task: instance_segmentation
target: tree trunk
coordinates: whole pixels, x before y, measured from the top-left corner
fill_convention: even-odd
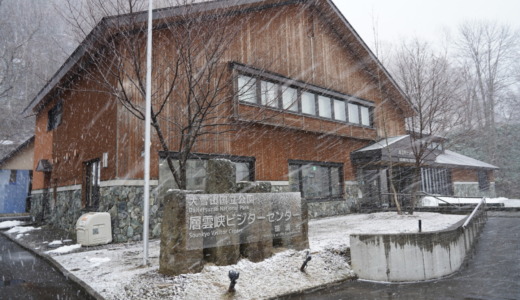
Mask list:
[[[410,215],[413,215],[419,194],[421,186],[421,165],[420,163],[415,165],[413,172],[412,189],[410,203],[409,211],[408,211]]]

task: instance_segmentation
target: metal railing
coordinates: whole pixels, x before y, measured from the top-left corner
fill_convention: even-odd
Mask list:
[[[478,211],[479,216],[483,213],[481,212],[485,212],[486,208],[486,199],[484,198],[482,198],[478,205],[474,208],[472,212],[461,227],[465,228],[477,213]]]

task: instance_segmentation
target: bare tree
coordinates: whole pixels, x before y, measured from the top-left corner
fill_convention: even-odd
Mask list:
[[[433,48],[427,43],[415,39],[410,42],[402,44],[397,53],[394,64],[396,78],[416,109],[417,114],[406,119],[406,127],[410,133],[411,145],[414,161],[411,195],[410,212],[413,213],[420,188],[421,178],[421,168],[424,164],[426,157],[436,149],[436,140],[440,137],[444,137],[446,133],[459,119],[458,115],[460,102],[459,100],[461,80],[457,70],[450,66],[447,51],[434,52]]]
[[[0,141],[5,140],[16,143],[21,142],[20,138],[26,138],[25,134],[20,134],[25,124],[19,115],[26,103],[27,88],[25,86],[33,68],[33,62],[28,54],[30,51],[30,45],[39,29],[39,15],[25,3],[16,3],[8,1],[0,1],[0,12],[2,16],[0,20],[0,35],[2,38],[0,42],[0,104],[5,112],[0,120]],[[31,22],[25,21],[25,19],[31,19]]]
[[[482,132],[486,140],[486,153],[492,163],[496,160],[494,156],[496,148],[496,121],[497,109],[508,99],[514,99],[512,87],[518,80],[515,68],[518,53],[519,39],[519,34],[506,25],[500,25],[495,22],[466,22],[459,27],[459,36],[456,43],[464,70],[466,97],[469,101],[468,106],[472,115],[468,123]]]
[[[183,0],[168,4],[179,7],[174,15],[164,15],[162,20],[154,24],[154,50],[151,124],[155,131],[160,149],[167,154],[167,161],[177,186],[182,189],[186,188],[187,162],[197,143],[203,138],[215,135],[221,135],[233,130],[231,117],[233,110],[232,101],[237,93],[230,93],[233,89],[233,81],[230,76],[227,51],[247,20],[243,18],[234,18],[218,8],[210,14],[199,11],[195,1]],[[77,28],[77,32],[84,34],[89,31],[84,28],[90,27],[103,15],[115,13],[117,16],[105,18],[94,30],[95,38],[92,45],[86,45],[90,66],[82,71],[82,75],[97,83],[99,90],[118,100],[132,115],[141,120],[145,119],[145,79],[146,71],[145,58],[146,52],[145,43],[146,23],[142,13],[134,13],[142,8],[143,0],[113,1],[89,0],[84,8],[77,9],[72,0],[68,0],[68,11],[63,14],[69,17],[69,22]],[[174,160],[169,154],[173,150],[179,155]],[[158,16],[168,11],[157,11]]]
[[[391,158],[386,172],[388,173],[388,183],[390,190],[389,192],[391,200],[396,208],[397,214],[402,215],[402,210],[398,195],[394,178],[394,164]],[[384,52],[379,38],[378,27],[378,22],[376,18],[372,14],[372,28],[374,39],[374,50],[376,55],[380,61],[384,64],[386,63],[386,57],[388,53]],[[382,113],[381,116],[382,120],[382,124],[383,138],[385,138],[387,142],[386,147],[391,147],[388,143],[388,138],[390,137],[389,130],[388,125],[387,127],[389,117],[386,113]],[[385,101],[383,102],[391,101],[385,95],[383,91],[382,83],[383,75],[380,69],[377,70],[378,84],[378,91],[380,95]],[[388,45],[385,49],[389,52]],[[381,197],[385,197],[385,195],[381,195]],[[377,176],[381,176],[378,173]]]

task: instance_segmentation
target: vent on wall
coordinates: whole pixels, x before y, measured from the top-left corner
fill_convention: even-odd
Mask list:
[[[104,168],[108,167],[108,152],[104,152],[106,153],[103,153],[102,160],[102,167]]]

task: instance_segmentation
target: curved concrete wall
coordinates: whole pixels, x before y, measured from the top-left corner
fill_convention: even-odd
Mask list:
[[[350,235],[350,242],[353,271],[362,279],[392,282],[415,281],[434,279],[452,274],[460,268],[467,254],[472,247],[486,221],[486,212],[484,210],[477,213],[466,227],[461,226],[465,220],[458,223],[450,229],[442,231],[406,234],[376,234]]]

